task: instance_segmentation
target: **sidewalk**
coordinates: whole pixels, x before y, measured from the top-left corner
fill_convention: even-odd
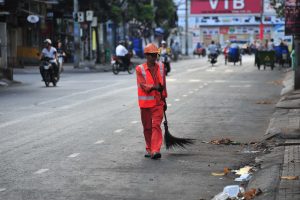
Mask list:
[[[265,135],[265,143],[268,147],[269,153],[257,158],[255,163],[259,163],[261,169],[254,175],[254,179],[250,181],[247,188],[255,188],[259,187],[263,192],[261,196],[256,197],[255,199],[265,199],[288,200],[300,199],[300,182],[299,178],[300,174],[300,90],[295,91],[293,90],[294,76],[294,71],[286,72],[286,76],[283,82],[284,87],[281,93],[282,97],[276,105],[276,110],[272,117],[268,128]]]

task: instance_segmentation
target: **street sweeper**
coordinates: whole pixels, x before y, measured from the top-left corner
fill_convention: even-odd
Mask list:
[[[161,124],[163,119],[164,111],[168,108],[165,100],[167,96],[165,73],[165,69],[163,63],[159,62],[156,62],[159,50],[155,44],[151,43],[144,48],[144,53],[147,59],[146,63],[141,64],[136,67],[136,71],[138,91],[138,99],[143,127],[144,134],[146,145],[146,152],[145,157],[150,157],[153,159],[160,159],[161,155],[160,151],[163,139],[162,135]]]

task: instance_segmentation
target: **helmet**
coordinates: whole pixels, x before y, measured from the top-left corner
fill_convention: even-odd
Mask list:
[[[152,43],[150,43],[144,48],[144,52],[145,54],[150,53],[158,53],[159,51],[156,45]]]
[[[166,44],[166,41],[163,40],[161,43],[162,44]]]
[[[44,39],[44,43],[47,43],[51,45],[52,43],[50,39],[46,39],[45,41]]]

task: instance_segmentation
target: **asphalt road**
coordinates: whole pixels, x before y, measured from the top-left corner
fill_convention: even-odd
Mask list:
[[[176,136],[195,138],[198,142],[184,150],[162,150],[162,159],[157,161],[144,158],[144,141],[137,102],[137,94],[135,74],[131,75],[124,72],[114,76],[111,72],[98,72],[65,70],[57,87],[45,87],[37,70],[29,69],[16,70],[14,79],[23,83],[0,89],[0,199],[7,200],[61,200],[65,199],[78,200],[117,200],[121,199],[136,200],[181,199],[186,200],[209,199],[222,190],[225,185],[234,184],[232,177],[212,177],[211,172],[222,171],[224,167],[235,168],[247,163],[255,156],[243,153],[246,147],[237,145],[226,146],[201,143],[214,139],[227,138],[242,143],[262,140],[275,104],[278,100],[281,86],[275,83],[282,78],[282,71],[268,69],[259,71],[253,66],[254,57],[244,56],[242,66],[229,63],[226,67],[221,56],[218,63],[212,68],[205,58],[186,60],[172,63],[172,70],[167,79],[169,97],[167,114],[171,133]],[[270,102],[265,104],[258,104],[258,102]]]

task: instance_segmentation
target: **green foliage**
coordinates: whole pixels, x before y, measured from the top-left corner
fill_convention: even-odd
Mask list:
[[[271,4],[276,11],[276,13],[278,17],[284,17],[285,13],[284,11],[285,5],[284,1],[282,0],[272,0],[271,3]]]

